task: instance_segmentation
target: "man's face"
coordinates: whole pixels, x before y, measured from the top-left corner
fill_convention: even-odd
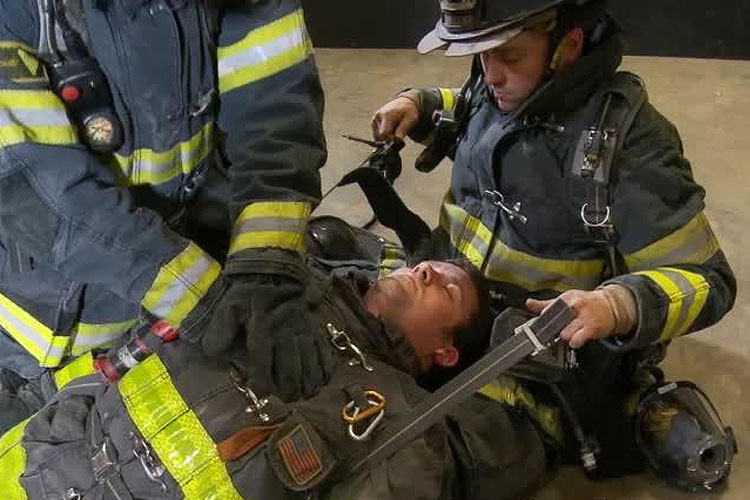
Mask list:
[[[478,292],[468,273],[454,264],[436,261],[425,261],[411,269],[403,268],[380,280],[365,294],[365,301],[369,310],[400,329],[407,337],[413,346],[423,368],[428,368],[433,364],[435,351],[453,345],[452,333],[456,328],[468,322],[479,306]]]
[[[485,83],[490,86],[499,107],[502,111],[513,111],[526,101],[541,84],[548,70],[550,44],[548,34],[530,30],[526,30],[502,46],[482,53],[481,58],[485,73]]]

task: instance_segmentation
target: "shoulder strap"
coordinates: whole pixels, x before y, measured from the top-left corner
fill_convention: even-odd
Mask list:
[[[572,166],[573,174],[586,182],[586,194],[580,210],[580,216],[586,230],[599,243],[605,246],[612,276],[625,273],[623,262],[616,249],[618,238],[611,216],[611,194],[617,179],[617,164],[616,157],[621,150],[625,139],[638,113],[647,100],[647,94],[642,81],[637,75],[627,72],[617,72],[600,93],[600,110],[591,126],[581,132]]]

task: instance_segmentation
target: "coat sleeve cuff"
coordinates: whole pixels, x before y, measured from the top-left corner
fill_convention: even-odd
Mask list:
[[[631,275],[623,275],[607,281],[602,286],[618,285],[629,291],[635,301],[636,315],[636,324],[634,329],[629,333],[619,335],[603,340],[607,345],[616,350],[629,350],[648,346],[658,341],[663,321],[663,310],[652,298],[648,283],[641,276]]]

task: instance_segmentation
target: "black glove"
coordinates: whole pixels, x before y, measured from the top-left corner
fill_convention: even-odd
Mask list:
[[[210,355],[215,355],[228,349],[236,338],[244,336],[247,349],[246,371],[248,383],[252,389],[261,394],[274,394],[286,401],[313,396],[327,381],[332,347],[326,342],[321,324],[310,316],[305,296],[305,284],[294,279],[272,275],[257,275],[253,276],[234,276],[227,291],[217,305],[202,341],[204,352]]]

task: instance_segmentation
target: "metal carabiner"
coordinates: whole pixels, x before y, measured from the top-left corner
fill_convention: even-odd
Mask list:
[[[352,400],[347,404],[342,411],[342,415],[345,420],[351,420],[348,425],[348,433],[351,438],[356,441],[365,441],[369,438],[383,418],[385,413],[385,397],[375,391],[366,391],[367,400],[371,407],[363,411]],[[361,412],[362,416],[366,413],[370,416],[374,415],[369,425],[360,434],[355,430],[354,426],[366,417],[359,417]],[[346,412],[352,411],[351,416]]]

